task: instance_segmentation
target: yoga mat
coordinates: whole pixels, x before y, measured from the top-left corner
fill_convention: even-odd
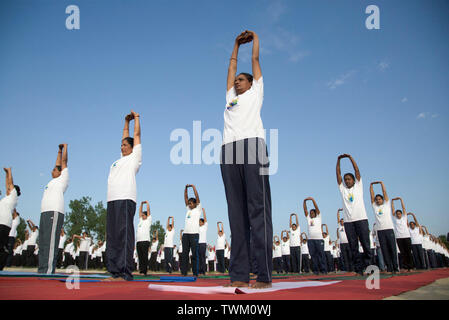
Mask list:
[[[339,281],[322,282],[320,281],[303,281],[301,282],[280,282],[272,284],[272,288],[261,289],[243,288],[238,288],[218,286],[202,287],[184,286],[162,285],[157,285],[149,284],[148,289],[155,290],[177,292],[189,293],[202,294],[250,294],[257,293],[272,292],[282,290],[304,288],[309,287],[326,286],[341,282]]]
[[[72,274],[66,273],[68,274],[61,274],[57,273],[53,274],[45,274],[29,272],[20,272],[4,271],[0,271],[0,277],[36,277],[43,278],[47,277],[52,278],[58,277],[65,278],[70,276],[74,274]],[[80,274],[79,277],[82,278],[106,278],[111,277],[107,275],[91,274]]]

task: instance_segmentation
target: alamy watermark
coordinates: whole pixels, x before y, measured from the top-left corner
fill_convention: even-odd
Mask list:
[[[220,164],[223,159],[223,164],[241,164],[245,163],[252,164],[261,163],[260,175],[273,175],[277,173],[278,167],[278,129],[269,129],[269,140],[252,138],[248,139],[244,143],[242,139],[235,143],[235,147],[230,143],[225,145],[224,155],[222,158],[222,134],[220,130],[214,128],[210,128],[202,131],[201,121],[193,121],[192,131],[192,135],[187,129],[181,128],[174,129],[170,135],[170,141],[175,142],[170,151],[170,160],[173,165],[188,164],[203,164],[207,165]],[[265,145],[265,141],[269,142],[269,148]],[[265,130],[265,138],[267,135],[267,130]],[[267,158],[267,151],[269,156]]]
[[[74,290],[72,289],[79,290],[80,288],[80,280],[79,282],[80,277],[80,275],[79,277],[80,272],[78,267],[74,265],[71,265],[66,268],[66,272],[71,274],[71,275],[67,277],[65,284],[67,289],[70,290]]]
[[[365,284],[366,288],[370,290],[375,289],[380,289],[380,272],[379,268],[375,265],[371,265],[366,268],[365,272],[370,275],[366,278]]]

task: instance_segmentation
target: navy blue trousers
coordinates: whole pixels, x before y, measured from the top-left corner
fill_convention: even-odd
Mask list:
[[[106,249],[107,269],[112,275],[115,278],[121,277],[128,281],[133,280],[132,272],[134,268],[134,259],[133,257],[135,241],[135,235],[133,222],[136,208],[136,203],[131,200],[115,200],[107,203],[107,212],[106,235],[107,244]]]
[[[370,247],[369,227],[367,218],[366,220],[362,220],[346,223],[345,221],[344,226],[352,256],[354,265],[354,271],[358,273],[363,273],[364,269],[369,265],[370,265],[372,254]],[[359,240],[363,249],[363,253],[361,255],[359,252]]]
[[[309,239],[307,244],[308,246],[310,255],[312,259],[312,270],[316,275],[319,272],[323,273],[327,273],[327,262],[324,251],[324,240],[313,239]]]
[[[257,268],[257,282],[272,282],[272,242],[273,236],[271,206],[271,195],[268,172],[268,155],[264,140],[259,138],[250,138],[227,144],[222,146],[220,167],[225,190],[228,207],[228,215],[232,237],[230,265],[229,270],[231,281],[249,282],[251,267],[251,258],[253,255]]]

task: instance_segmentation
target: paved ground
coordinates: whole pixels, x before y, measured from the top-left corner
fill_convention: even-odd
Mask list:
[[[433,283],[415,290],[404,293],[399,295],[386,298],[383,300],[449,300],[449,278],[448,278],[438,280]]]

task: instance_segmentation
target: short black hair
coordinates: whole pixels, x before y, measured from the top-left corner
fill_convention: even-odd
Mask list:
[[[202,218],[199,219],[201,220],[199,221],[204,222],[204,219]]]
[[[21,194],[20,187],[18,185],[14,185],[14,187],[16,190],[18,196],[22,195]]]
[[[375,196],[376,197],[374,198],[379,197],[383,200],[384,200],[384,197],[382,195],[378,194]]]
[[[127,137],[125,138],[121,141],[125,140],[129,143],[132,148],[134,145],[134,138],[130,137]]]
[[[62,166],[58,165],[55,166],[58,170],[59,171],[61,172],[62,170]]]
[[[247,73],[241,73],[238,75],[244,75],[247,80],[251,83],[253,82],[253,76],[251,74]]]
[[[190,198],[189,197],[188,202],[192,202],[196,204],[196,198]]]
[[[355,176],[351,173],[347,173],[344,175],[344,179],[346,176],[351,176],[353,180],[355,180]]]

